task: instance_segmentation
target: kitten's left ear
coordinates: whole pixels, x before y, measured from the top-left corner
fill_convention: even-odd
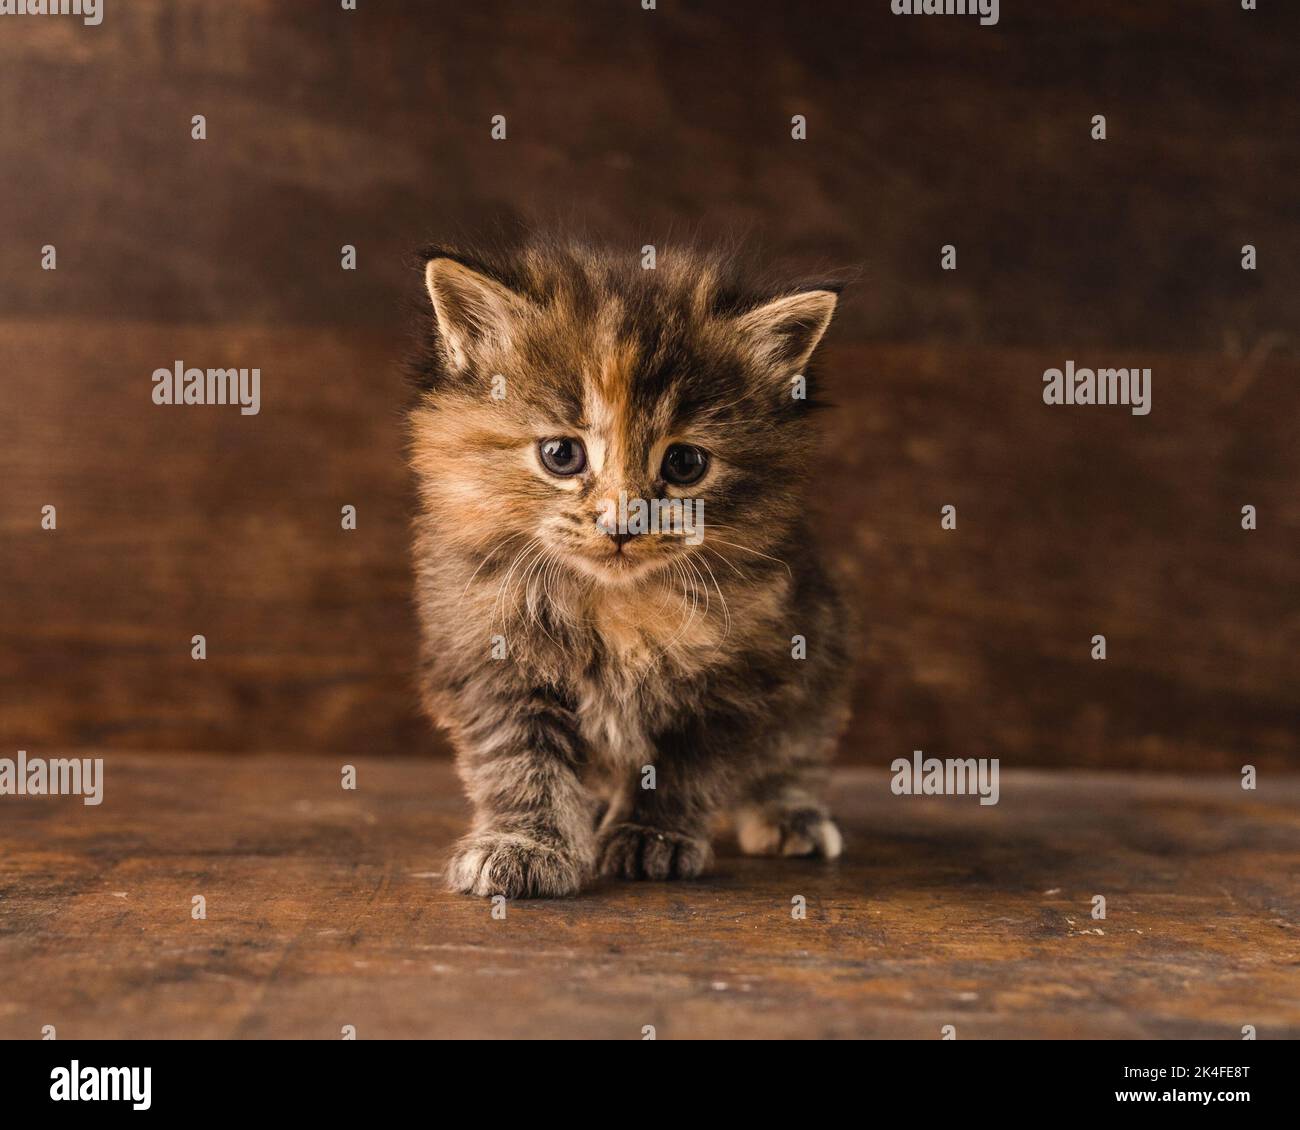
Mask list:
[[[838,295],[830,289],[816,289],[800,292],[770,301],[736,318],[736,326],[761,362],[783,371],[798,372],[804,367],[824,334],[837,305]]]

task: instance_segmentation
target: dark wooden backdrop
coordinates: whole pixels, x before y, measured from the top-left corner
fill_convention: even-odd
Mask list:
[[[51,755],[84,747],[425,752],[438,748],[414,709],[399,365],[420,291],[407,254],[421,243],[521,220],[577,222],[632,249],[684,232],[744,234],[795,268],[858,267],[825,352],[841,410],[831,415],[823,482],[827,543],[851,578],[868,628],[850,757],[880,764],[914,749],[1027,763],[1210,768],[1297,764],[1300,613],[1297,609],[1297,296],[1300,286],[1295,37],[1277,3],[1250,14],[1233,0],[1005,4],[996,28],[958,17],[892,17],[887,0],[813,5],[625,0],[475,4],[202,2],[108,4],[102,27],[51,17],[5,18],[0,48],[0,744]],[[154,407],[149,374],[173,362],[262,368],[262,413]],[[1153,414],[1041,404],[1041,371],[1064,363],[1152,366]],[[1259,270],[1240,270],[1242,244],[1259,247]],[[958,530],[940,530],[939,508],[958,505]],[[944,243],[958,246],[958,271],[939,270]],[[507,115],[508,140],[489,139],[491,115]],[[1107,635],[1109,659],[1089,659],[1092,634]],[[341,245],[357,246],[359,270],[340,270]],[[359,529],[340,529],[341,505],[358,506]],[[1259,530],[1240,529],[1242,505],[1258,506]],[[789,138],[794,113],[808,116],[808,141]],[[39,528],[43,505],[58,506],[58,531]],[[190,660],[193,634],[208,637],[209,659]],[[57,246],[58,270],[40,270],[42,245]],[[1107,115],[1108,141],[1088,136],[1096,113]],[[190,140],[190,117],[202,113],[209,138]]]

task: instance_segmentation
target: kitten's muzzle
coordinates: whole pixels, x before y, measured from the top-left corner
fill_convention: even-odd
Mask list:
[[[608,533],[607,531],[607,535],[614,544],[616,553],[622,553],[624,545],[640,535],[628,532],[618,532]]]
[[[621,553],[625,545],[640,534],[636,532],[620,531],[618,523],[612,519],[612,515],[602,511],[597,514],[595,523],[598,530],[613,542],[616,553]]]

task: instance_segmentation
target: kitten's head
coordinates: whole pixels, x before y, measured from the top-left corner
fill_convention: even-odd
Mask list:
[[[421,400],[413,416],[413,456],[425,511],[442,539],[478,557],[532,548],[552,565],[618,586],[653,575],[684,554],[705,554],[715,571],[730,565],[745,574],[762,563],[799,518],[814,443],[808,414],[815,401],[807,365],[836,308],[836,288],[823,286],[774,288],[750,285],[724,257],[663,248],[652,270],[636,255],[566,243],[533,246],[487,258],[440,250],[427,254],[425,280],[432,307],[430,350],[420,373]],[[643,533],[636,500],[660,500],[659,527]],[[676,512],[662,500],[683,500]]]

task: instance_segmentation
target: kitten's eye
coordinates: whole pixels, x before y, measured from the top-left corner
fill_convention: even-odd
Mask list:
[[[697,446],[682,444],[674,444],[669,447],[665,453],[661,469],[661,474],[665,481],[677,485],[690,485],[700,480],[708,469],[709,459],[707,452]]]
[[[569,438],[549,438],[539,442],[538,448],[540,460],[545,468],[553,474],[561,476],[573,476],[583,471],[586,466],[586,451],[580,440]]]

